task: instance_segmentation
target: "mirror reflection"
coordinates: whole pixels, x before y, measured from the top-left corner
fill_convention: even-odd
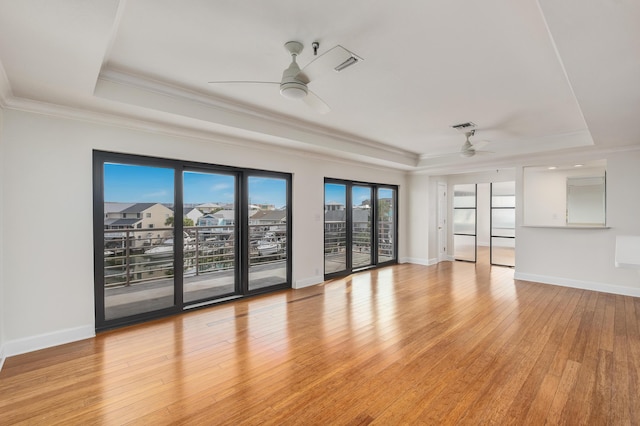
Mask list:
[[[524,208],[524,225],[528,226],[575,227],[604,227],[606,223],[606,159],[588,163],[552,166],[533,166],[524,168],[523,190]]]

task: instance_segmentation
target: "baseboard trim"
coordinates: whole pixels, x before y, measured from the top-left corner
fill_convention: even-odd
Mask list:
[[[324,280],[324,276],[317,275],[319,276],[317,276],[312,277],[303,279],[295,281],[294,285],[293,286],[294,289],[299,289],[319,284],[323,282]]]
[[[421,258],[404,257],[399,259],[399,263],[403,263],[401,264],[408,263],[421,265],[428,266],[430,261],[431,260]]]
[[[5,353],[4,346],[0,346],[0,371],[1,371],[4,364],[6,358]]]
[[[7,358],[8,357],[43,349],[85,339],[95,337],[95,330],[93,324],[79,327],[67,329],[9,341],[5,342],[4,349]]]
[[[419,258],[402,258],[399,263],[408,263],[421,265],[426,266],[430,266],[438,264],[439,262],[446,261],[451,261],[454,259],[450,256],[441,259],[435,258],[431,258],[427,260]]]
[[[640,288],[634,288],[603,283],[556,277],[525,273],[515,272],[514,275],[514,279],[519,280],[535,282],[545,284],[555,285],[574,288],[601,292],[606,293],[636,297],[640,297]]]

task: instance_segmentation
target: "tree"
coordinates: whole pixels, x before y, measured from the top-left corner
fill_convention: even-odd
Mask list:
[[[194,223],[192,219],[186,217],[184,218],[183,219],[183,225],[186,226],[194,226]],[[174,216],[171,216],[167,218],[165,222],[165,226],[168,226],[173,227],[174,221]]]
[[[378,218],[384,218],[385,220],[389,220],[391,219],[392,209],[392,204],[390,199],[379,199],[378,202]]]

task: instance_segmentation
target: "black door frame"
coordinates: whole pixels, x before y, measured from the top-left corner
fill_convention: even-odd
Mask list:
[[[290,288],[292,280],[292,251],[292,174],[286,173],[242,168],[130,154],[93,150],[93,211],[95,322],[96,331],[100,331],[142,322],[179,313],[183,311],[258,294]],[[174,265],[182,265],[184,253],[183,242],[183,173],[191,171],[230,174],[235,176],[236,182],[235,200],[236,210],[236,265],[234,274],[235,282],[235,290],[233,294],[185,303],[183,299],[183,274],[174,274],[174,304],[170,307],[109,320],[105,319],[104,276],[104,163],[117,163],[129,165],[170,168],[174,170]],[[287,233],[286,256],[286,282],[249,291],[248,286],[249,250],[248,189],[248,179],[253,176],[270,177],[286,180],[286,225]]]
[[[394,185],[373,183],[332,178],[325,178],[324,182],[325,188],[327,184],[345,185],[345,227],[346,237],[345,268],[344,270],[331,273],[324,273],[324,280],[350,275],[355,272],[376,268],[397,263],[398,253],[398,186]],[[363,267],[353,268],[353,260],[352,245],[353,241],[352,188],[355,186],[371,188],[371,229],[372,241],[371,245],[372,249],[371,264]],[[378,235],[378,193],[380,189],[388,189],[392,190],[394,195],[393,204],[394,235],[393,246],[394,257],[390,261],[379,262],[378,251],[379,236]],[[324,233],[323,244],[326,237],[326,227],[324,227]],[[323,202],[326,203],[326,195],[324,195]],[[323,256],[323,268],[324,266],[324,254]]]

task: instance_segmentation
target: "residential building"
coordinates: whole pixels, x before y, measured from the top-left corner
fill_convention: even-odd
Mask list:
[[[286,210],[273,210],[260,210],[255,213],[250,217],[249,222],[250,225],[271,225],[286,224]]]
[[[170,232],[161,230],[157,231],[150,231],[151,229],[166,228],[166,220],[173,215],[173,211],[160,203],[104,203],[105,207],[104,230],[118,230],[122,232],[105,232],[105,250],[118,249],[125,249],[127,239],[131,248],[140,248],[158,244],[165,238],[170,237]]]
[[[138,203],[127,205],[120,210],[106,210],[109,208],[118,207],[113,205],[115,203],[105,203],[105,219],[104,223],[105,229],[147,229],[167,227],[166,220],[174,215],[172,210],[159,203]]]
[[[197,223],[199,218],[203,216],[203,214],[199,209],[192,207],[185,207],[183,210],[183,217],[186,218],[191,219],[195,225]]]

